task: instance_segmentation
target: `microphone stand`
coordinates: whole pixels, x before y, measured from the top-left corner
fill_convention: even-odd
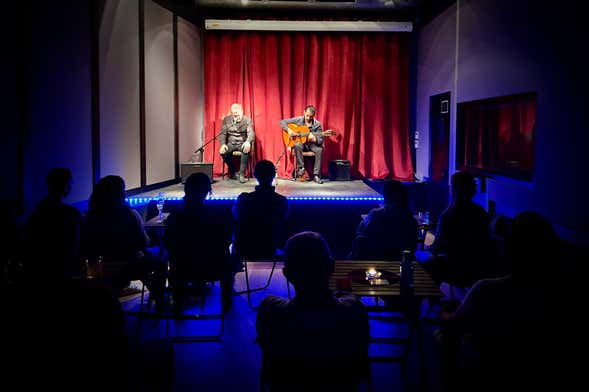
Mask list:
[[[214,142],[223,132],[223,127],[221,127],[221,130],[202,145],[194,151],[195,154],[199,152],[201,153],[201,162],[205,163],[204,162],[204,148],[212,142]],[[213,177],[214,175],[214,163],[215,159],[213,155],[212,163],[212,167]],[[213,178],[211,178],[211,181],[213,181]]]
[[[274,165],[277,173],[278,164],[284,156],[286,152],[286,150],[285,148],[278,158]],[[278,186],[278,176],[276,172],[275,181],[276,187]]]
[[[223,131],[221,131],[215,135],[201,146],[194,151],[194,153],[198,153],[199,151],[202,155],[204,152],[204,148],[209,144],[215,140],[216,140],[218,136],[220,136]]]

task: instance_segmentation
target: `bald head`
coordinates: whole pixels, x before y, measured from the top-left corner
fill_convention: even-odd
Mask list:
[[[243,115],[243,109],[241,105],[237,103],[235,103],[231,105],[231,113],[234,119],[234,121],[238,122],[242,120],[241,119]]]

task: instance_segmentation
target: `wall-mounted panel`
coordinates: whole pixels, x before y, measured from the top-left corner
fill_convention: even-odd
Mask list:
[[[203,56],[202,33],[197,27],[181,18],[178,18],[177,28],[178,32],[178,67],[179,89],[179,162],[185,162],[194,159],[201,162],[201,155],[194,156],[194,150],[203,144],[204,109]]]
[[[173,14],[150,0],[145,0],[145,131],[146,153],[146,185],[167,181],[175,178],[175,159],[174,142],[175,138],[174,125],[174,58],[173,35]]]
[[[99,36],[100,110],[100,176],[113,174],[123,176],[128,189],[140,187],[140,132],[139,99],[139,9],[138,0],[105,0],[101,19]]]

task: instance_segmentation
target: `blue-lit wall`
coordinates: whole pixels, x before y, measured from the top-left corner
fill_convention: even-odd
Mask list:
[[[589,81],[589,57],[584,54],[584,17],[582,13],[571,11],[567,5],[555,6],[548,3],[529,0],[499,2],[491,0],[461,1],[453,5],[419,31],[417,71],[416,125],[420,133],[420,148],[417,153],[417,177],[427,176],[430,156],[428,136],[429,130],[429,96],[451,91],[450,170],[454,170],[456,103],[531,91],[537,92],[537,111],[534,180],[527,182],[498,177],[488,183],[488,194],[481,199],[495,201],[498,213],[512,216],[523,210],[535,209],[554,223],[562,236],[570,240],[589,243],[587,196],[587,147],[589,143],[589,131],[586,116],[588,101],[585,87]]]

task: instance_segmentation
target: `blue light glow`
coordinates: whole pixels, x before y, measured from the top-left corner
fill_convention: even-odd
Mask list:
[[[310,202],[319,201],[355,202],[367,202],[365,201],[383,202],[384,198],[380,196],[355,196],[351,197],[337,196],[291,196],[287,199],[295,201],[306,201]],[[129,197],[125,199],[128,204],[132,206],[138,206],[148,204],[153,201],[155,202],[157,198],[155,197]],[[237,200],[237,196],[221,196],[209,195],[206,200],[213,201],[233,201]],[[179,201],[183,200],[183,197],[166,197],[165,201]]]

